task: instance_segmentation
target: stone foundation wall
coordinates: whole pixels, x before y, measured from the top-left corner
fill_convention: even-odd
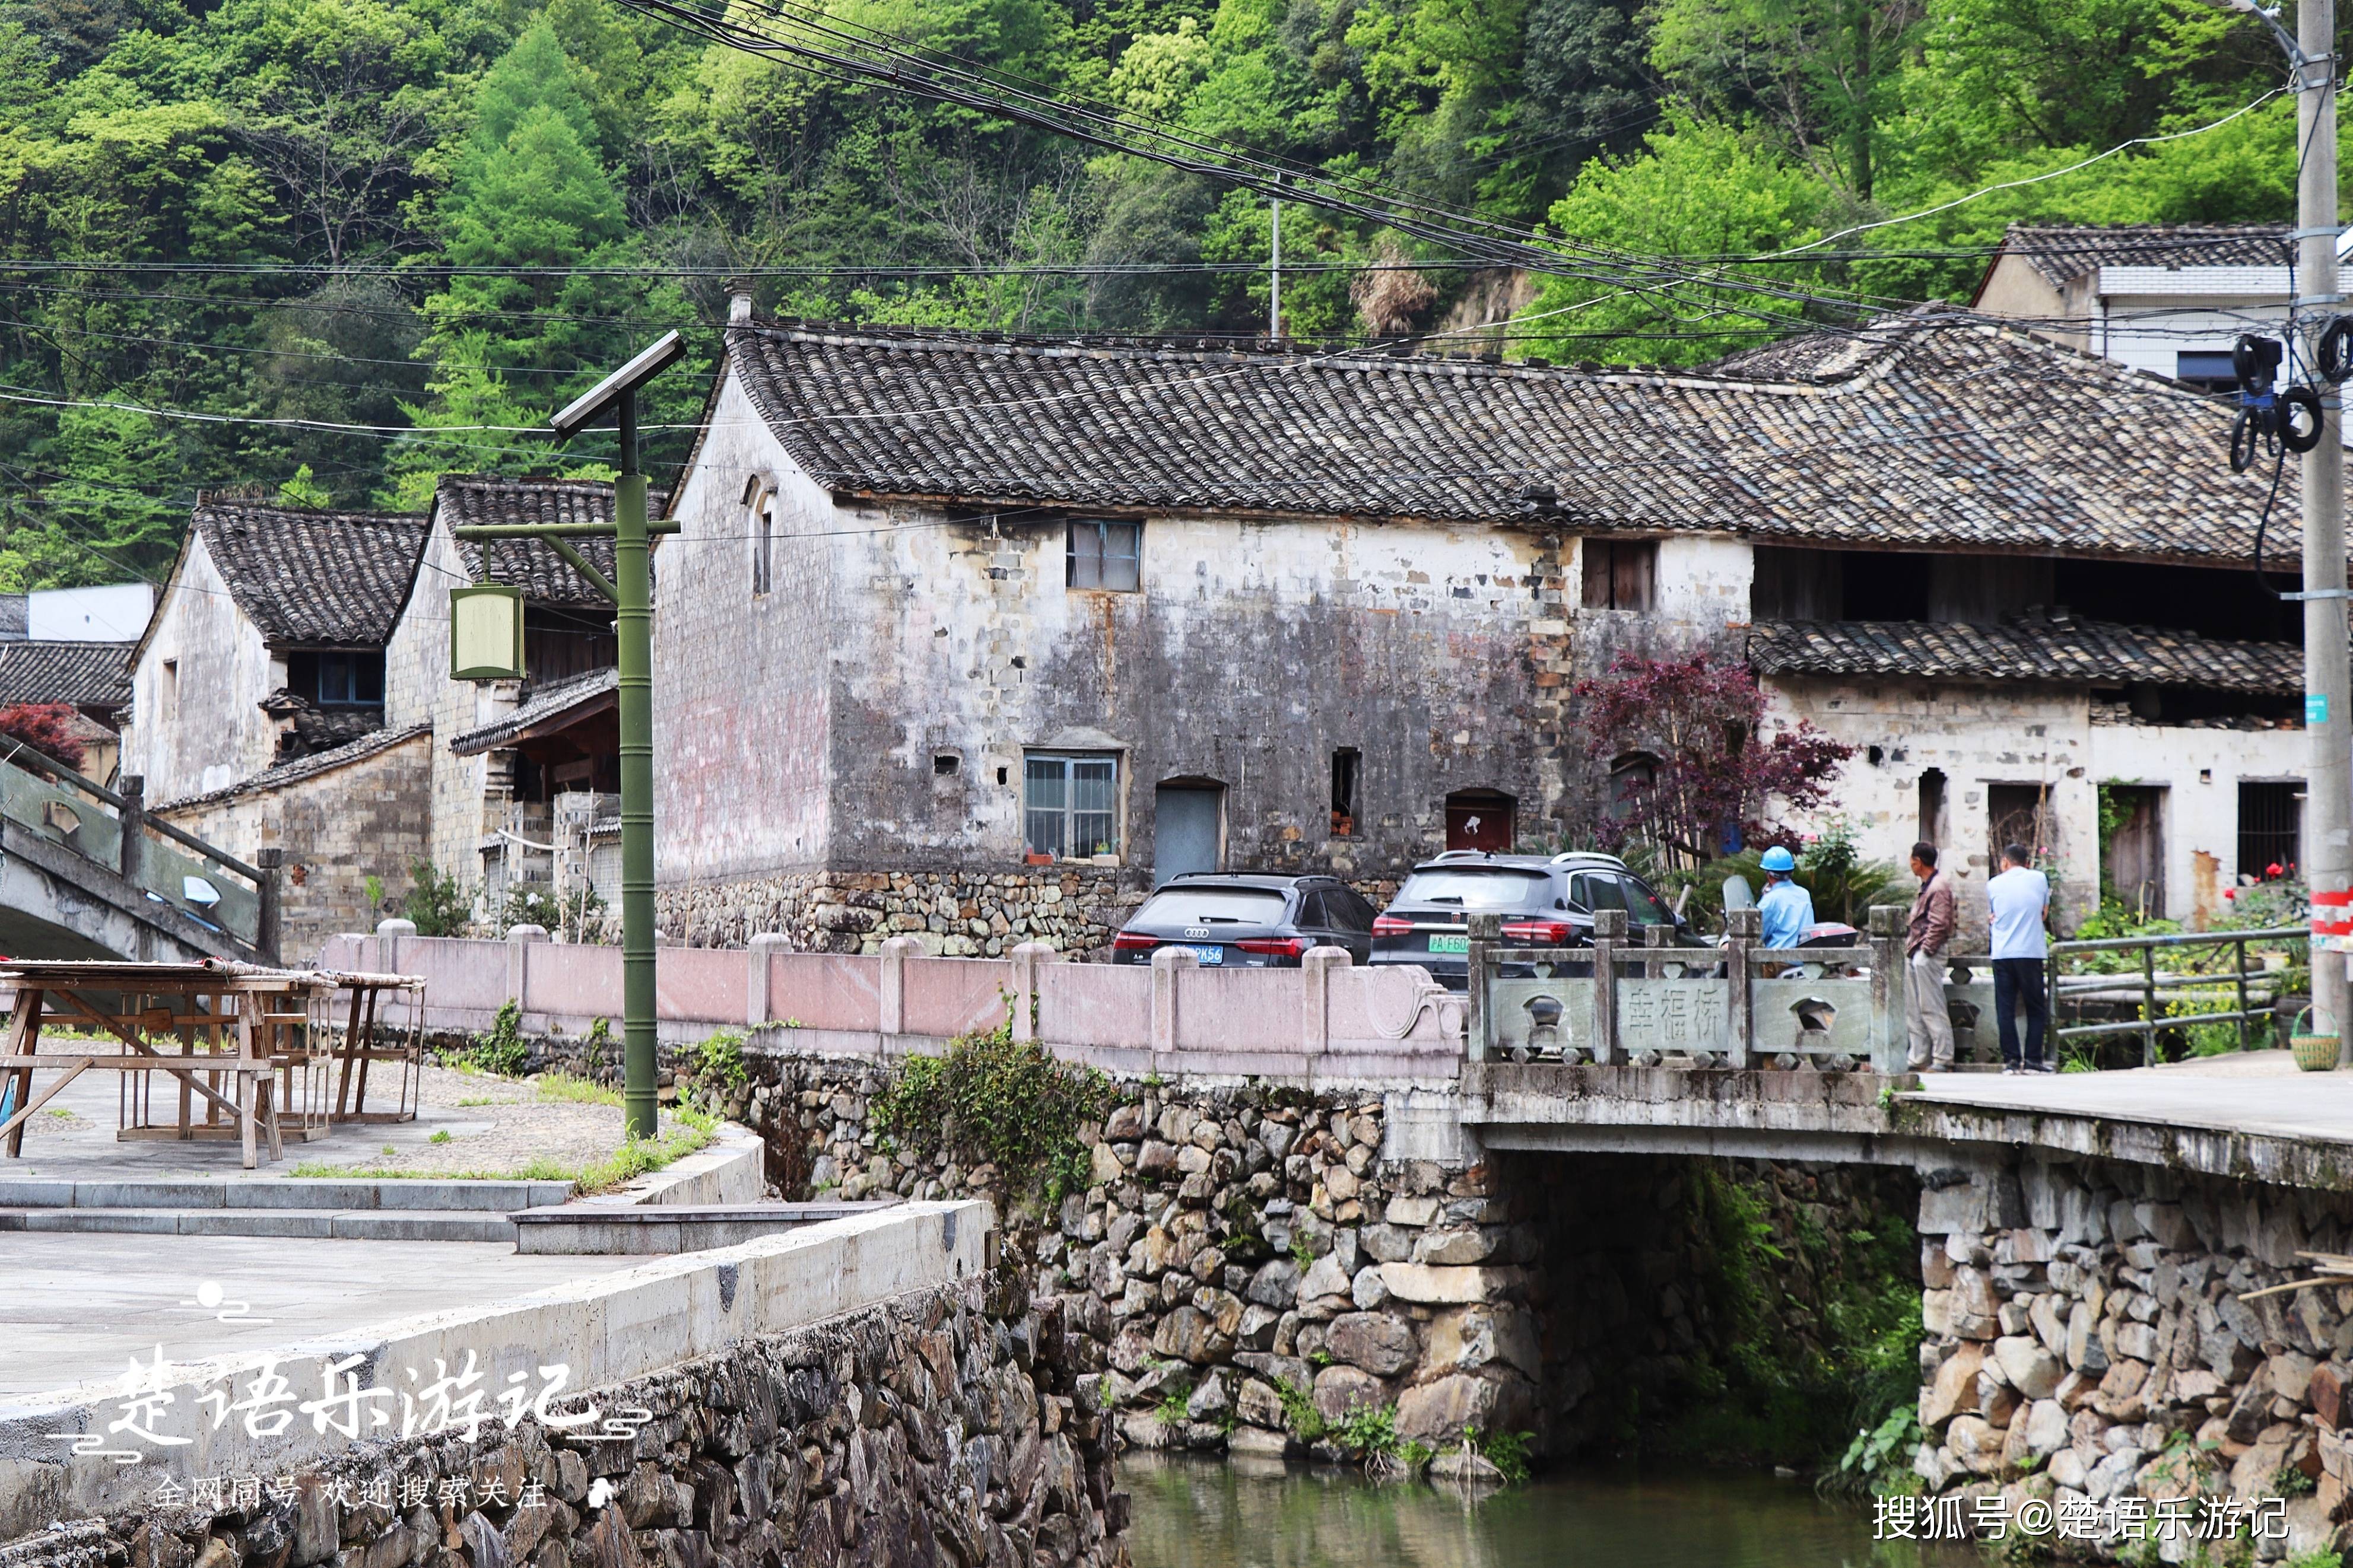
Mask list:
[[[47,1529],[0,1552],[5,1568],[839,1568],[874,1563],[924,1568],[1126,1568],[1127,1497],[1112,1489],[1112,1441],[1100,1348],[1070,1322],[1062,1301],[1030,1300],[1017,1271],[1001,1268],[990,1276],[732,1349],[598,1395],[608,1407],[643,1406],[654,1416],[629,1442],[586,1442],[528,1419],[512,1432],[493,1420],[472,1442],[455,1436],[368,1446],[320,1471],[270,1479],[249,1499],[166,1500],[114,1517]]]
[[[986,1194],[997,1201],[1010,1248],[1035,1263],[1043,1289],[1060,1291],[1109,1345],[1104,1397],[1127,1443],[1270,1454],[1314,1452],[1285,1417],[1281,1385],[1287,1384],[1333,1424],[1357,1409],[1393,1407],[1399,1436],[1434,1442],[1458,1435],[1466,1423],[1492,1432],[1529,1426],[1539,1361],[1525,1287],[1529,1231],[1489,1170],[1381,1159],[1385,1110],[1378,1092],[1117,1084],[1118,1104],[1087,1139],[1088,1184],[1040,1216],[1008,1203],[996,1170],[887,1152],[867,1116],[885,1073],[858,1063],[763,1055],[746,1057],[754,1081],[734,1101],[766,1140],[769,1178],[789,1195]]]
[[[1151,890],[1149,872],[1131,868],[1068,865],[998,873],[955,871],[779,873],[744,880],[662,887],[657,892],[659,927],[691,946],[744,946],[756,933],[782,933],[799,951],[873,953],[892,936],[914,935],[935,956],[1003,956],[1023,942],[1044,941],[1066,955],[1098,955]],[[1356,879],[1351,884],[1379,909],[1393,900],[1398,882],[1395,876]],[[596,940],[619,942],[617,909],[607,910]]]
[[[760,932],[784,933],[801,951],[872,953],[892,936],[915,935],[934,956],[1001,956],[1024,941],[1046,941],[1066,954],[1086,954],[1104,946],[1150,889],[1147,874],[1125,868],[1060,865],[1017,872],[781,873],[744,880],[670,886],[657,889],[659,924],[691,946],[743,946]]]
[[[1922,1202],[1925,1345],[1918,1415],[1926,1434],[1914,1465],[1929,1493],[2002,1498],[2010,1514],[2029,1498],[2106,1508],[2120,1499],[2286,1499],[2287,1539],[2254,1542],[2258,1561],[2349,1542],[2343,1528],[2353,1474],[2344,1446],[2353,1434],[2353,1285],[2310,1289],[2244,1300],[2246,1294],[2306,1276],[2299,1250],[2341,1252],[2353,1243],[2353,1198],[2179,1174],[2162,1168],[2099,1161],[2025,1161],[1934,1176]],[[2094,1539],[2061,1543],[2094,1556],[2136,1548],[2104,1523]],[[2184,1561],[2193,1542],[2164,1543],[2163,1561]]]
[[[1870,1274],[1858,1236],[1881,1247],[1888,1226],[1908,1276],[1916,1186],[1906,1172],[1632,1156],[1509,1155],[1470,1165],[1383,1158],[1387,1114],[1378,1090],[1121,1082],[1105,1122],[1085,1131],[1086,1181],[1046,1214],[1021,1215],[994,1170],[890,1150],[868,1114],[888,1070],[855,1063],[754,1052],[729,1109],[763,1132],[770,1181],[789,1195],[991,1196],[1004,1218],[1008,1246],[1034,1264],[1044,1289],[1062,1292],[1107,1344],[1106,1399],[1128,1444],[1339,1458],[1344,1450],[1302,1417],[1308,1404],[1328,1428],[1361,1410],[1391,1410],[1398,1436],[1442,1447],[1472,1426],[1488,1433],[1533,1431],[1538,1450],[1558,1455],[1619,1447],[1629,1421],[1660,1421],[1686,1404],[1725,1399],[1723,1370],[1736,1338],[1779,1363],[1814,1369],[1837,1403],[1836,1436],[1853,1394],[1831,1349],[1831,1318],[1848,1280]],[[1749,1194],[1735,1226],[1768,1277],[1730,1283],[1704,1170]]]

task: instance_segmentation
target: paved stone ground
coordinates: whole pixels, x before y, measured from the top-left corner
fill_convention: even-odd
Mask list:
[[[2164,1125],[2353,1143],[2353,1070],[2301,1074],[2286,1050],[2266,1050],[2199,1058],[2151,1068],[2012,1077],[1980,1073],[1924,1074],[1917,1099],[1936,1103],[2051,1112]]]
[[[0,1175],[64,1179],[148,1179],[184,1174],[269,1179],[290,1175],[298,1165],[321,1164],[423,1174],[512,1174],[542,1159],[570,1169],[608,1156],[621,1143],[622,1111],[615,1105],[543,1100],[539,1085],[427,1067],[423,1071],[418,1117],[406,1123],[335,1126],[323,1140],[285,1143],[285,1160],[246,1173],[237,1142],[117,1141],[119,1074],[85,1072],[42,1109],[28,1126],[20,1160],[0,1159]],[[176,1115],[176,1081],[158,1073],[154,1078],[157,1115]],[[666,1134],[677,1125],[666,1113],[661,1127]]]
[[[521,1257],[506,1243],[315,1240],[223,1237],[13,1233],[4,1242],[7,1289],[0,1293],[0,1399],[121,1378],[131,1356],[150,1360],[160,1343],[166,1363],[194,1362],[304,1342],[430,1311],[459,1310],[644,1264],[645,1257]],[[197,1291],[209,1280],[222,1288],[222,1306],[208,1310],[196,1305]],[[248,1302],[248,1313],[230,1321],[218,1316],[237,1301]]]

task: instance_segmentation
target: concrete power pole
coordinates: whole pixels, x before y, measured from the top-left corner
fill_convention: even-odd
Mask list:
[[[2348,650],[2341,395],[2325,380],[2318,384],[2325,421],[2320,442],[2302,458],[2303,569],[2309,765],[2303,848],[2316,929],[2324,919],[2341,921],[2344,893],[2353,883],[2353,656]],[[2299,175],[2297,302],[2318,306],[2327,316],[2340,312],[2337,248],[2338,226],[2334,0],[2299,0],[2295,66],[2298,109],[2297,147],[2305,152]],[[2345,1037],[2353,1021],[2345,954],[2316,952],[2312,963],[2313,1033]],[[2349,1060],[2340,1044],[2340,1066]]]

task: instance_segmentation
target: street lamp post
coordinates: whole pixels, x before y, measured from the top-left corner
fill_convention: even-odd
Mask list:
[[[610,412],[617,426],[620,458],[612,523],[483,525],[452,530],[459,540],[528,538],[543,541],[615,604],[616,615],[622,839],[622,911],[624,976],[624,1136],[652,1139],[658,1132],[649,552],[651,534],[676,531],[676,524],[649,524],[646,479],[639,468],[637,395],[640,386],[684,355],[681,334],[671,331],[554,416],[550,426],[566,439]],[[608,582],[569,540],[608,533],[614,541],[614,578]]]

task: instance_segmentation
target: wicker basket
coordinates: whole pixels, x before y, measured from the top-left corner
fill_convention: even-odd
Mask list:
[[[2296,1067],[2303,1071],[2331,1071],[2337,1066],[2340,1051],[2339,1037],[2300,1034],[2291,1036],[2291,1048]]]

